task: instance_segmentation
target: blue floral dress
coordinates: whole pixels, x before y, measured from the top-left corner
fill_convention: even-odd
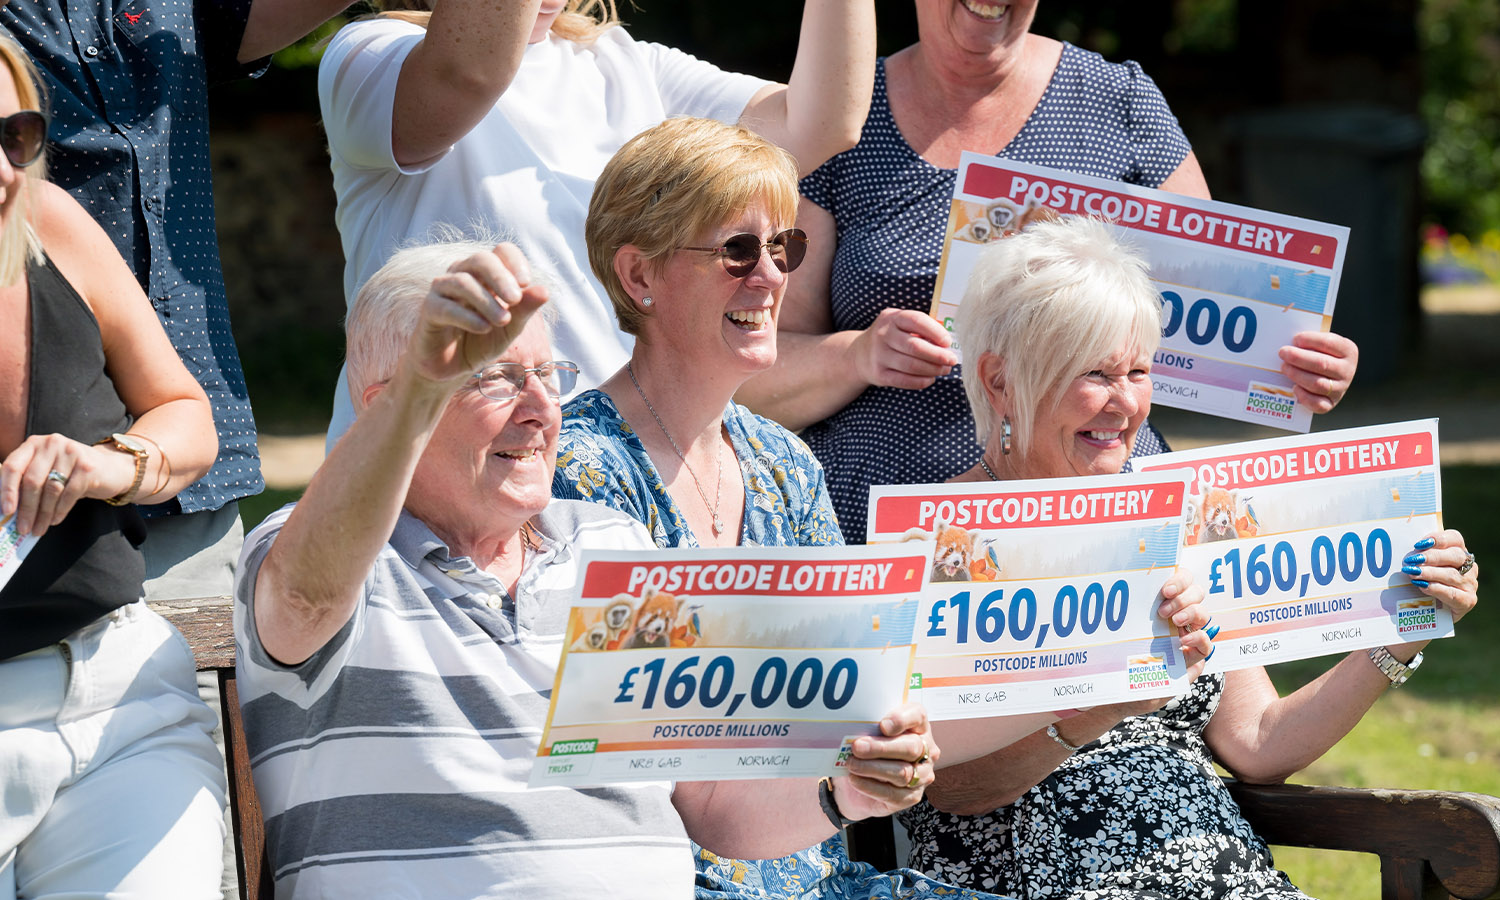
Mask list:
[[[553,496],[597,502],[616,508],[646,525],[658,547],[699,546],[638,436],[605,393],[591,389],[564,405]],[[739,543],[768,546],[839,545],[844,543],[828,495],[823,469],[801,440],[781,426],[732,403],[722,417],[743,474],[746,493],[744,523]],[[956,900],[1001,900],[992,894],[949,886],[907,868],[883,873],[868,864],[850,861],[842,835],[837,834],[817,846],[778,859],[746,860],[723,858],[694,843],[698,900],[762,900],[766,898],[826,898],[832,900],[862,900],[866,898],[952,898]]]
[[[598,390],[584,391],[564,406],[553,492],[556,498],[592,501],[617,509],[645,524],[658,547],[699,546],[633,427],[625,421],[608,395]],[[781,426],[731,402],[722,415],[745,485],[744,522],[739,544],[771,546],[840,545],[844,543],[828,494],[823,469],[802,441]]]

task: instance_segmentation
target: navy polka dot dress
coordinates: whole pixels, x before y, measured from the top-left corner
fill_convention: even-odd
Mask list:
[[[887,307],[930,309],[957,170],[937,168],[920,157],[902,138],[888,105],[884,59],[878,61],[871,109],[858,145],[828,161],[800,183],[802,194],[834,216],[838,238],[830,291],[834,329],[863,330]],[[1160,185],[1188,155],[1190,146],[1156,85],[1134,63],[1112,64],[1095,54],[1066,43],[1048,88],[1020,132],[998,156],[1152,187]],[[808,427],[802,435],[826,469],[831,496],[848,543],[865,541],[867,496],[871,484],[939,483],[973,466],[982,452],[957,369],[924,391],[870,387],[836,415]],[[1138,434],[1134,455],[1145,455],[1166,449],[1149,424]]]

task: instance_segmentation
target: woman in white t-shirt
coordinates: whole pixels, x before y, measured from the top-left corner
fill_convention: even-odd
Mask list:
[[[431,236],[436,225],[505,235],[547,274],[558,319],[552,336],[558,356],[580,366],[579,389],[592,388],[625,363],[633,342],[617,328],[606,294],[588,268],[582,229],[595,178],[615,151],[633,135],[673,115],[690,115],[741,123],[792,152],[804,174],[857,141],[869,103],[875,54],[873,0],[820,0],[806,5],[794,71],[785,85],[727,72],[667,46],[633,40],[619,24],[613,0],[384,0],[381,15],[356,21],[335,34],[319,67],[319,93],[338,201],[336,217],[346,259],[346,299],[404,243]],[[330,430],[330,445],[353,418],[342,374]]]

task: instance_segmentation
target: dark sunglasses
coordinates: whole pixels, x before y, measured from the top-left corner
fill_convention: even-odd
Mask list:
[[[0,119],[0,144],[9,162],[16,167],[25,167],[35,162],[41,154],[46,140],[48,121],[42,113],[34,110],[23,110]]]
[[[571,391],[576,384],[579,368],[573,362],[555,360],[530,368],[518,363],[509,362],[492,364],[471,377],[478,382],[477,388],[482,395],[492,400],[503,401],[513,400],[524,388],[529,374],[535,374],[551,397],[558,397]]]
[[[746,278],[760,262],[762,247],[769,251],[773,265],[781,272],[788,273],[796,269],[804,259],[807,247],[807,237],[804,231],[794,228],[781,231],[764,243],[758,235],[746,233],[738,234],[728,237],[720,247],[683,247],[679,249],[707,252],[719,255],[726,272],[735,278]]]

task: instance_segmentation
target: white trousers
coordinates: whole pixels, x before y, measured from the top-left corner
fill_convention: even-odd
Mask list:
[[[226,790],[219,755],[210,737],[215,715],[198,699],[190,647],[174,628],[140,601],[112,612],[53,646],[0,663],[0,900],[44,898],[139,898],[143,900],[217,900],[219,887]]]

